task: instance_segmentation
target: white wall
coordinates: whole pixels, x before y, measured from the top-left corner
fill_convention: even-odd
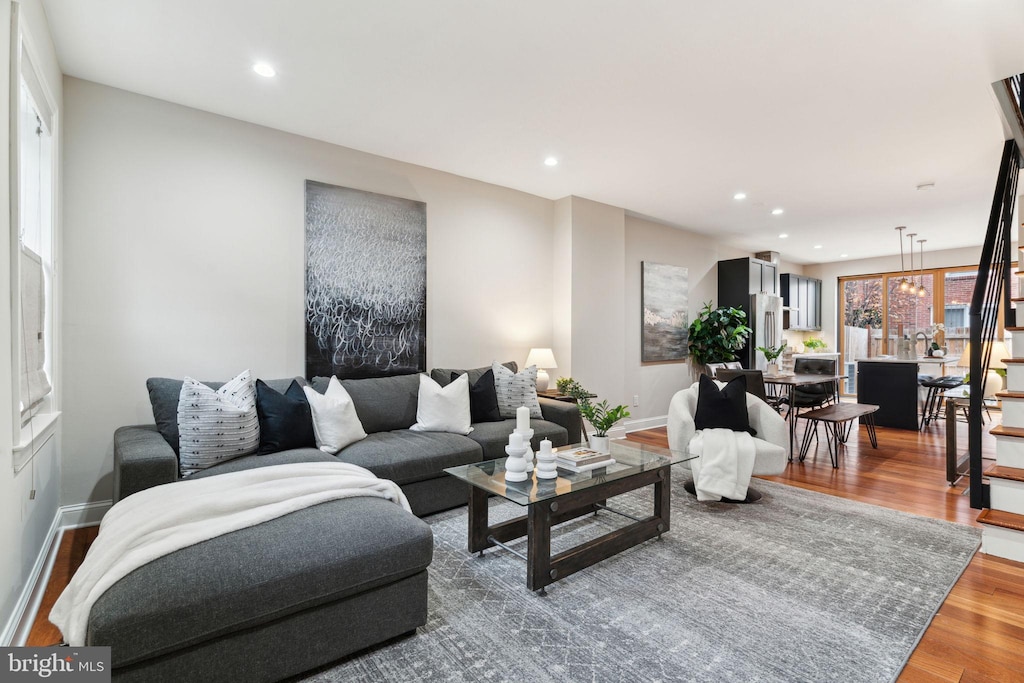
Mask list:
[[[627,214],[625,221],[624,281],[625,305],[624,389],[622,402],[630,406],[631,421],[659,417],[667,414],[669,403],[675,392],[690,385],[695,380],[690,362],[648,363],[641,362],[641,263],[646,261],[686,267],[688,271],[688,311],[691,322],[706,302],[710,301],[717,305],[718,260],[752,256],[750,252],[723,245],[711,237],[633,216]],[[780,261],[779,272],[801,273],[802,266]],[[632,407],[632,399],[639,395],[639,407]]]
[[[530,347],[552,345],[552,202],[531,195],[253,125],[69,77],[65,80],[66,136],[65,162],[66,348],[65,438],[63,500],[66,504],[111,498],[112,433],[119,425],[153,422],[144,382],[148,376],[227,378],[247,367],[262,378],[304,375],[303,276],[304,244],[304,180],[309,179],[427,202],[428,222],[428,366],[471,367],[512,359],[523,363]]]
[[[0,549],[0,631],[9,637],[16,606],[44,544],[57,511],[60,485],[59,432],[37,451],[30,465],[14,475],[12,449],[16,436],[12,433],[13,399],[14,389],[11,362],[0,362]],[[0,0],[0,94],[0,149],[4,150],[0,164],[0,212],[3,228],[0,240],[0,264],[4,264],[0,281],[0,358],[10,359],[12,355],[11,281],[8,277],[14,226],[10,223],[9,132],[9,99],[11,2]],[[59,113],[62,105],[61,76],[45,15],[39,0],[24,0],[21,4],[23,25],[34,50],[37,68],[55,98]],[[29,498],[33,488],[36,492],[34,500]]]
[[[893,256],[809,265],[804,267],[805,274],[822,280],[822,314],[823,326],[822,337],[828,344],[831,349],[837,349],[838,309],[838,278],[846,276],[875,274],[887,272],[898,272],[901,268],[899,253]],[[935,251],[930,253],[925,252],[925,268],[953,267],[978,265],[981,253],[981,244],[975,247]],[[1015,258],[1018,252],[1014,243],[1012,253]],[[979,241],[984,237],[982,227]],[[909,259],[905,263],[909,268]]]
[[[625,340],[620,324],[624,311],[624,292],[621,285],[624,275],[622,256],[625,245],[625,213],[623,209],[573,196],[571,200],[571,260],[572,376],[601,400],[607,400],[613,405],[625,402],[623,369],[619,360],[623,357]]]

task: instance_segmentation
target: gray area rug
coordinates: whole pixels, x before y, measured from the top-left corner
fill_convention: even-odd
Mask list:
[[[415,636],[394,641],[315,673],[309,681],[888,681],[898,675],[925,628],[979,545],[980,531],[770,482],[756,481],[765,498],[751,505],[697,503],[674,476],[672,532],[554,584],[544,598],[525,589],[525,563],[503,550],[489,550],[483,559],[466,551],[467,515],[465,508],[427,518],[435,533],[435,554],[429,573],[429,621]],[[555,550],[623,525],[623,518],[604,512],[563,524],[553,533]],[[651,489],[613,499],[612,506],[649,515]],[[523,514],[524,508],[492,498],[492,521]]]

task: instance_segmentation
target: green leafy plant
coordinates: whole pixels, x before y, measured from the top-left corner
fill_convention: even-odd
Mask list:
[[[605,437],[610,429],[618,422],[630,416],[629,412],[623,404],[610,408],[607,399],[595,404],[588,399],[584,399],[579,405],[581,415],[593,426],[597,437]]]
[[[580,413],[595,429],[595,437],[606,437],[607,433],[616,423],[630,416],[630,414],[625,405],[610,407],[606,399],[596,404],[591,401],[592,394],[577,381],[571,378],[559,378],[556,382],[559,391],[564,394],[575,398],[578,404]]]
[[[756,347],[758,351],[761,351],[764,355],[768,363],[774,363],[784,352],[787,347],[787,344],[780,344],[777,348],[760,346]]]
[[[747,325],[747,316],[743,310],[729,307],[712,308],[711,302],[707,302],[689,326],[688,349],[693,362],[700,365],[711,363],[733,361],[738,359],[738,353],[745,345],[752,331]]]
[[[803,342],[804,348],[810,350],[819,349],[823,349],[827,347],[826,342],[819,338],[809,338]]]
[[[589,393],[574,379],[570,377],[561,377],[556,380],[556,385],[559,392],[564,395],[571,396],[579,400],[580,396],[585,396]]]

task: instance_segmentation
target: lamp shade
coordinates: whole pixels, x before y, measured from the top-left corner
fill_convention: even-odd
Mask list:
[[[526,363],[527,366],[535,365],[539,368],[558,368],[551,348],[531,348]]]
[[[1006,369],[1006,366],[1003,360],[1010,357],[1010,355],[1003,341],[996,340],[992,343],[992,347],[989,368],[992,369]]]
[[[970,368],[970,363],[971,345],[969,341],[965,343],[964,349],[957,363],[958,367],[966,368]]]
[[[1005,345],[1002,341],[997,340],[992,343],[989,369],[1007,369],[1003,359],[1011,357]],[[964,351],[957,364],[960,367],[969,368],[971,348],[970,341],[965,346]]]

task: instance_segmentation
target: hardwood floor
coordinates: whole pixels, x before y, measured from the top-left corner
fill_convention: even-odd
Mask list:
[[[99,526],[66,530],[62,535],[57,555],[40,606],[39,611],[34,621],[25,645],[32,646],[50,646],[62,641],[60,632],[46,617],[62,591],[66,587],[74,573],[83,561],[90,545],[97,536]]]
[[[977,553],[930,624],[898,681],[1024,682],[1024,564]],[[978,511],[970,509],[965,482],[950,488],[945,479],[945,434],[942,426],[933,426],[922,432],[878,428],[878,450],[872,449],[864,429],[850,439],[849,447],[839,461],[840,469],[833,469],[824,442],[812,449],[804,463],[792,462],[783,475],[764,479],[934,518],[975,526]],[[667,447],[666,429],[660,428],[628,434],[632,439]],[[994,458],[994,438],[986,434],[982,455]],[[966,429],[960,428],[958,436],[962,448],[966,450]]]
[[[1024,564],[977,554],[939,610],[900,677],[905,682],[960,681],[964,682],[1024,681]],[[970,509],[964,483],[952,488],[946,484],[944,464],[945,436],[943,426],[932,426],[924,433],[878,428],[879,449],[872,449],[863,428],[851,438],[848,449],[841,457],[839,470],[832,469],[824,442],[813,448],[804,463],[791,463],[784,474],[765,479],[926,516],[976,526],[977,511]],[[61,639],[58,632],[46,619],[49,609],[82,560],[98,529],[94,527],[65,532],[43,601],[29,637],[28,645],[49,645]],[[667,446],[666,430],[662,428],[630,433],[630,439]],[[986,434],[984,451],[987,457],[994,457],[994,439]],[[960,429],[961,445],[966,448],[966,429]]]

